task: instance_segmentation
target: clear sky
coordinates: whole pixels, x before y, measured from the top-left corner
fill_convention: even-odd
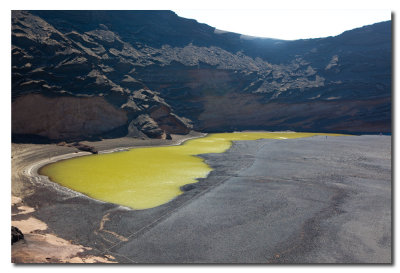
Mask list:
[[[176,9],[175,12],[182,17],[194,19],[201,23],[205,23],[218,29],[228,31],[254,36],[273,38],[288,40],[334,36],[351,29],[383,21],[391,20],[391,11],[389,10],[325,10],[290,10],[277,9],[273,10],[261,9],[217,9],[213,10],[209,9]]]

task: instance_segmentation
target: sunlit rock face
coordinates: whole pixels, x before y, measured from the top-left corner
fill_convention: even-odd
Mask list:
[[[12,11],[12,81],[13,133],[45,136],[49,139],[85,138],[89,136],[115,137],[125,135],[162,138],[171,133],[186,134],[192,129],[211,132],[248,129],[341,132],[391,132],[391,21],[384,22],[349,31],[335,37],[289,41],[245,37],[239,34],[218,31],[212,27],[179,17],[171,11]],[[76,119],[75,106],[83,97],[93,103],[70,130],[71,119]],[[101,107],[107,110],[93,120],[94,106],[101,102]],[[37,103],[37,97],[30,96],[39,93],[43,98],[51,98],[54,104]],[[64,116],[52,127],[53,113]],[[22,102],[26,113],[43,113],[28,115],[18,114]],[[105,123],[100,128],[94,129],[96,122]],[[56,109],[55,105],[63,105],[64,110]]]

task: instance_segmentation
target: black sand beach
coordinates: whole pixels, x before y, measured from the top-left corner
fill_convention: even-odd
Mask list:
[[[46,228],[32,233],[49,233],[64,239],[72,245],[79,245],[82,251],[66,255],[66,260],[97,258],[96,262],[148,263],[391,263],[391,136],[353,136],[327,137],[317,137],[283,140],[264,140],[235,142],[232,148],[225,153],[204,155],[206,162],[215,170],[191,189],[172,201],[157,208],[136,211],[90,199],[82,195],[60,190],[34,178],[27,177],[22,173],[28,162],[23,160],[16,167],[13,160],[13,194],[22,199],[25,207],[35,208],[23,214],[15,205],[13,220],[18,221],[34,218],[46,224]],[[25,242],[14,244],[13,256],[18,263],[23,258],[17,255],[29,241],[29,235]],[[59,154],[71,152],[70,148],[49,145]],[[65,261],[56,257],[48,257],[47,262]],[[113,148],[104,144],[99,150]]]

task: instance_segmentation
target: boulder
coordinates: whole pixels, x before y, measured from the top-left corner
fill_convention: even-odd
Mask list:
[[[12,226],[11,227],[11,244],[13,244],[20,240],[23,240],[24,238],[24,236],[20,229],[16,228],[18,227]]]

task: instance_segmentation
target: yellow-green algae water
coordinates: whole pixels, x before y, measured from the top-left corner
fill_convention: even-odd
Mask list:
[[[180,187],[187,184],[196,182],[198,178],[205,178],[212,169],[197,155],[209,153],[222,153],[231,147],[232,141],[239,140],[274,139],[288,139],[323,135],[336,136],[340,134],[299,133],[285,132],[241,132],[237,133],[220,133],[207,135],[206,137],[189,140],[182,145],[175,146],[134,148],[128,151],[79,157],[61,161],[47,165],[40,169],[40,174],[48,176],[52,181],[96,199],[121,205],[135,209],[146,209],[161,205],[173,199],[182,193]]]

